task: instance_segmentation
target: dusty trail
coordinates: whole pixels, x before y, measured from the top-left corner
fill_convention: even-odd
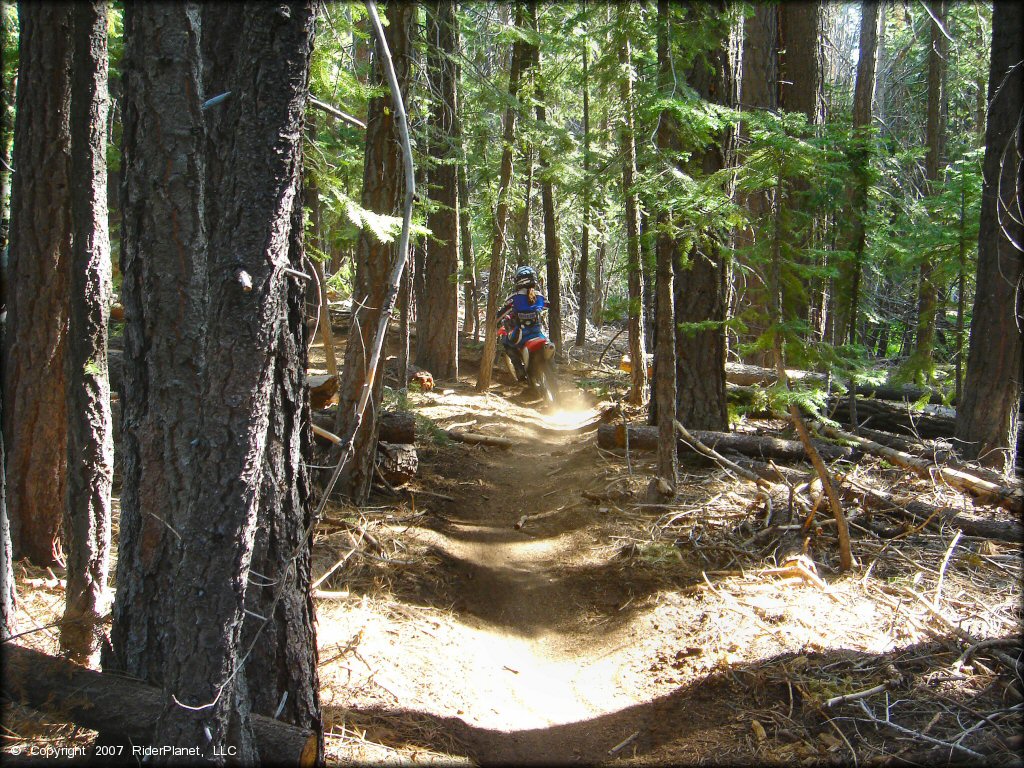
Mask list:
[[[569,400],[552,413],[490,393],[481,396],[462,385],[419,411],[441,423],[465,423],[467,414],[475,419],[472,430],[515,438],[516,446],[507,451],[463,446],[424,464],[426,487],[440,487],[456,501],[431,502],[430,524],[408,529],[404,535],[424,543],[442,561],[446,582],[423,602],[450,605],[457,622],[434,630],[426,640],[409,631],[389,637],[389,680],[403,679],[408,685],[393,685],[395,710],[427,712],[481,764],[504,764],[593,762],[608,758],[607,751],[632,733],[620,717],[602,725],[601,718],[640,704],[645,696],[642,686],[623,679],[623,665],[633,632],[613,614],[632,599],[631,585],[615,577],[614,548],[599,540],[599,511],[579,495],[592,482],[597,454],[592,437],[599,415],[585,400]]]

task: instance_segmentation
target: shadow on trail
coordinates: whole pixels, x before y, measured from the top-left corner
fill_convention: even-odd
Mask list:
[[[462,749],[453,753],[473,759],[481,765],[534,765],[595,764],[613,761],[608,752],[631,736],[637,734],[617,757],[635,757],[643,764],[754,764],[765,761],[779,762],[767,748],[782,749],[798,740],[819,750],[813,763],[850,760],[848,746],[837,752],[813,735],[838,728],[862,758],[868,743],[892,754],[908,744],[891,740],[892,732],[856,722],[858,703],[843,704],[826,713],[820,700],[803,698],[807,689],[838,684],[854,691],[871,684],[883,668],[899,672],[889,692],[892,719],[910,726],[921,725],[949,705],[922,694],[928,675],[957,656],[953,638],[943,638],[937,642],[925,642],[880,655],[842,649],[807,654],[785,653],[762,661],[718,670],[651,701],[585,720],[539,728],[505,731],[478,727],[458,718],[405,709],[325,707],[326,723],[343,720],[366,730],[371,740],[378,731],[393,745],[451,751],[453,739]],[[963,745],[985,752],[1002,745],[994,727],[978,728]],[[767,742],[753,739],[749,718],[759,714],[767,728]],[[920,764],[950,764],[949,750],[940,750]],[[867,700],[881,714],[886,705],[885,692]],[[481,701],[479,706],[486,709],[494,703]]]

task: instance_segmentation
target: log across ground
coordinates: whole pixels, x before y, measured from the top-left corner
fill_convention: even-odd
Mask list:
[[[808,532],[806,558],[782,563],[780,546],[804,521],[800,504],[814,504],[813,474],[783,441],[792,438],[782,420],[744,422],[734,437],[753,446],[758,456],[730,454],[736,462],[772,482],[771,509],[756,487],[691,452],[682,452],[680,494],[668,504],[645,499],[655,456],[636,440],[628,451],[601,443],[601,433],[617,435],[624,420],[637,429],[644,417],[572,386],[584,378],[595,393],[614,388],[619,372],[596,384],[593,371],[579,364],[564,367],[562,409],[546,411],[503,380],[481,395],[467,378],[408,395],[419,465],[408,484],[378,488],[367,508],[332,506],[316,537],[314,568],[317,604],[320,671],[329,763],[425,760],[487,764],[619,763],[653,765],[710,762],[882,761],[901,752],[928,763],[941,754],[1006,762],[1016,744],[1021,688],[1014,660],[1020,653],[1020,520],[1014,513],[858,451],[840,450],[829,460],[843,490],[857,566],[840,576],[832,520],[822,511]],[[42,627],[63,601],[61,579],[19,569],[24,623]],[[25,709],[5,704],[19,743],[88,740],[89,732],[41,725]],[[51,629],[18,640],[52,654],[57,645]],[[501,440],[474,443],[452,440],[450,434],[477,434]],[[409,429],[405,416],[393,426]]]

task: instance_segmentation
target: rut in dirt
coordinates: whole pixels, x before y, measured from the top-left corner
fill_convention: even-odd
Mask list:
[[[473,451],[473,465],[461,468],[464,475],[486,478],[486,492],[467,491],[440,510],[435,542],[452,579],[453,608],[461,621],[481,633],[481,643],[466,650],[483,658],[465,658],[466,669],[500,665],[503,676],[477,691],[479,705],[487,713],[469,712],[477,727],[462,728],[459,722],[450,723],[452,735],[467,744],[475,759],[484,764],[592,761],[607,753],[609,735],[583,724],[638,702],[618,694],[614,663],[601,669],[601,661],[610,659],[607,626],[595,621],[594,616],[630,601],[629,584],[595,577],[603,569],[593,526],[596,509],[575,504],[595,464],[592,431],[596,426],[596,413],[576,410],[539,410],[531,424],[501,416],[498,429],[522,434],[510,451]],[[585,428],[565,428],[566,422],[585,422]],[[567,740],[566,726],[576,733]]]

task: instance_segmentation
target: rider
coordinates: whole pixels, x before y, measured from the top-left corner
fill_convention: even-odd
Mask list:
[[[502,334],[502,342],[516,369],[519,380],[524,380],[527,376],[520,351],[526,342],[537,337],[544,337],[542,322],[542,313],[546,308],[545,297],[538,292],[537,273],[531,266],[521,266],[516,271],[514,281],[515,291],[498,311],[496,319],[505,329],[506,333]]]

